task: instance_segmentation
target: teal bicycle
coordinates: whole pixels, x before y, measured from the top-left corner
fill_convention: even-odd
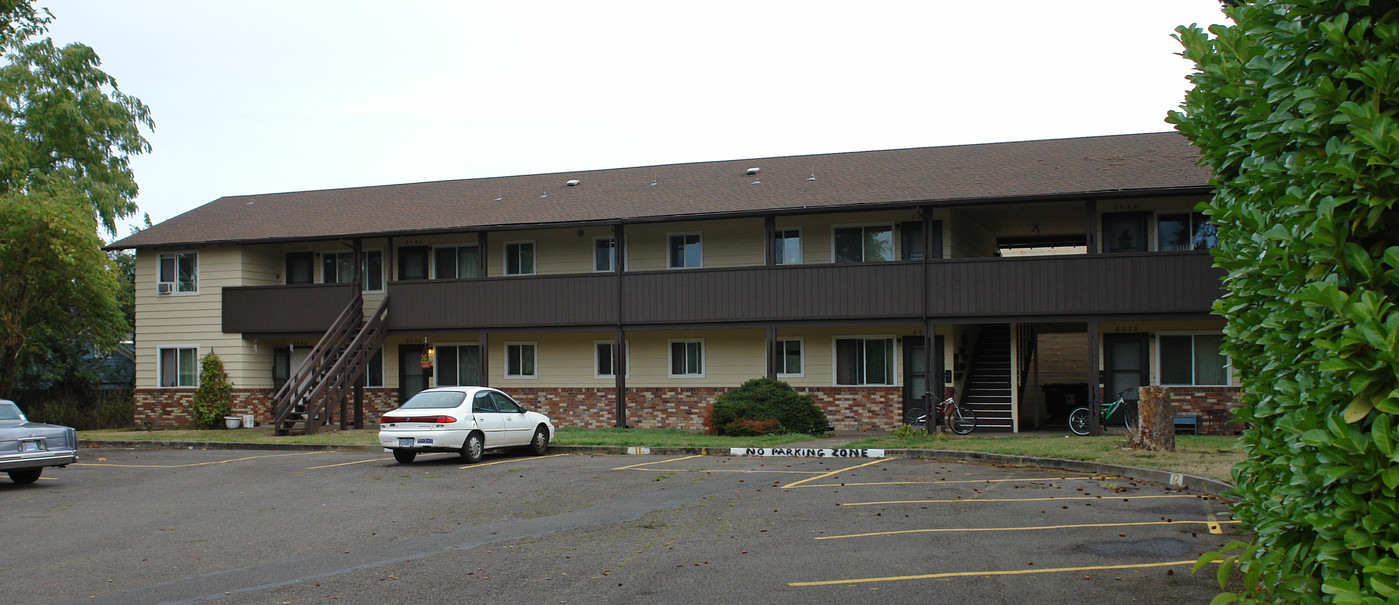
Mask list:
[[[1115,400],[1102,402],[1100,420],[1105,420],[1110,417],[1120,408],[1122,408],[1122,419],[1129,434],[1135,433],[1133,411],[1124,407],[1125,402],[1124,395],[1135,387],[1130,387],[1117,393]],[[1069,416],[1069,427],[1074,434],[1082,436],[1089,435],[1090,408],[1086,406],[1074,409]]]

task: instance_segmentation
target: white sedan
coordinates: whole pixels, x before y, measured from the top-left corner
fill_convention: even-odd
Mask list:
[[[549,419],[543,414],[530,411],[499,390],[483,387],[440,387],[421,391],[397,409],[386,414],[380,420],[379,443],[401,463],[412,463],[418,452],[435,451],[456,451],[470,463],[478,462],[486,450],[510,447],[527,447],[532,454],[544,454],[555,429]]]

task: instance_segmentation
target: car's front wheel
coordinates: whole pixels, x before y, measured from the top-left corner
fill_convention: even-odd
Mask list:
[[[545,454],[547,452],[549,443],[549,435],[547,430],[542,426],[536,430],[528,448],[529,453],[536,456]]]
[[[394,457],[397,462],[403,464],[408,464],[413,462],[416,456],[416,451],[409,449],[394,449],[393,452]]]
[[[8,476],[14,483],[21,484],[28,484],[36,482],[42,472],[42,467],[36,467],[38,468],[21,469],[8,471]]]
[[[469,463],[474,463],[478,462],[482,459],[484,452],[484,444],[483,439],[480,433],[473,432],[468,436],[463,445],[461,451],[462,458]]]

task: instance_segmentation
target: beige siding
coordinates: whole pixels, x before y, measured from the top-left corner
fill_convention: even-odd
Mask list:
[[[256,362],[250,343],[245,343],[237,334],[223,334],[221,324],[221,299],[223,287],[244,285],[244,261],[241,249],[236,247],[209,247],[198,250],[198,293],[189,295],[156,295],[158,251],[138,251],[136,273],[136,308],[137,388],[157,388],[158,367],[158,349],[167,346],[197,346],[201,358],[213,351],[222,358],[235,387],[257,387],[250,370]]]
[[[763,247],[763,219],[745,219],[636,225],[629,225],[626,229],[627,251],[627,271],[650,271],[667,269],[668,235],[696,233],[702,236],[702,266],[708,268],[717,267],[758,266],[764,263],[765,255]]]

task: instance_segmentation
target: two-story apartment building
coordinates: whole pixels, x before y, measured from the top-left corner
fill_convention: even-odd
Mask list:
[[[1202,430],[1221,433],[1238,384],[1218,348],[1223,323],[1209,312],[1222,289],[1208,253],[1214,230],[1194,208],[1210,194],[1209,176],[1184,138],[1172,133],[1147,134],[721,161],[220,198],[111,245],[136,251],[137,418],[155,425],[180,425],[198,381],[198,359],[212,351],[224,359],[237,392],[236,408],[287,430],[313,430],[322,423],[362,423],[430,385],[483,384],[500,387],[564,425],[700,428],[704,409],[717,395],[752,377],[774,376],[813,396],[840,430],[890,429],[906,411],[951,389],[976,409],[981,429],[1014,431],[1063,420],[1069,407],[1134,385],[1171,386],[1180,415],[1196,416]]]

